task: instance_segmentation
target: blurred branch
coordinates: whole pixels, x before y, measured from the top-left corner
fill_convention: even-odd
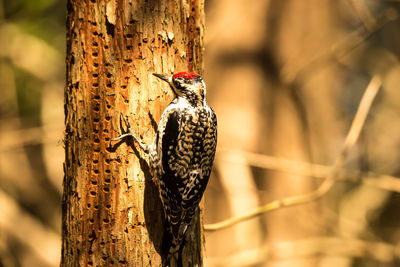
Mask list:
[[[379,17],[373,25],[368,29],[361,27],[348,35],[344,40],[332,46],[312,59],[296,69],[290,68],[289,64],[283,67],[281,71],[281,80],[288,84],[292,84],[297,80],[301,80],[305,76],[311,74],[315,75],[316,70],[320,69],[328,63],[335,60],[335,59],[339,59],[346,55],[355,48],[361,44],[367,39],[375,32],[377,31],[383,26],[389,22],[394,20],[398,18],[398,14],[396,10],[392,8],[388,8],[390,9],[385,10],[384,14]]]
[[[253,218],[262,214],[268,212],[281,208],[303,204],[317,200],[328,193],[335,183],[335,178],[340,170],[344,160],[350,150],[356,142],[359,136],[373,101],[381,85],[381,80],[376,76],[374,76],[369,83],[361,100],[353,121],[344,143],[342,151],[336,159],[327,177],[317,189],[310,193],[285,198],[280,200],[276,200],[255,209],[246,214],[228,219],[218,223],[205,225],[204,230],[209,231],[213,231],[225,228],[246,220]]]
[[[394,245],[387,243],[337,237],[321,236],[303,240],[299,240],[279,243],[275,245],[264,246],[260,248],[242,251],[240,253],[219,259],[208,259],[209,263],[215,263],[224,266],[240,266],[250,264],[255,265],[263,263],[267,260],[271,261],[278,260],[288,260],[296,258],[304,258],[325,255],[333,257],[348,257],[352,258],[356,257],[369,259],[383,263],[391,263],[396,259],[400,259],[399,250]]]
[[[51,125],[45,125],[41,127],[36,127],[5,131],[0,132],[0,153],[6,153],[15,150],[21,149],[28,145],[35,145],[49,143],[57,143],[57,141],[61,141],[63,128],[63,124],[55,124]],[[57,137],[61,137],[58,140]]]
[[[331,170],[330,166],[305,162],[283,158],[249,152],[241,151],[219,149],[217,154],[218,154],[217,160],[230,162],[237,164],[246,164],[251,166],[284,172],[304,176],[319,178],[326,178]],[[352,171],[341,168],[338,172],[334,180],[339,181],[360,183],[382,189],[400,193],[400,178],[388,175],[384,175],[371,172]],[[238,159],[239,154],[241,158]]]
[[[15,237],[22,243],[28,247],[41,259],[50,266],[55,266],[59,264],[60,256],[61,241],[59,235],[45,226],[35,218],[23,210],[15,200],[0,189],[0,229],[9,233],[14,237]]]
[[[366,5],[365,0],[348,0],[349,3],[354,9],[367,30],[369,31],[373,31],[376,26],[376,21],[375,19]]]

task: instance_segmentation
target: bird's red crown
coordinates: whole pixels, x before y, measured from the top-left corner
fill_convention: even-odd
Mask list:
[[[181,77],[187,79],[193,79],[197,77],[199,77],[199,75],[195,73],[191,72],[181,72],[174,74],[172,78],[175,79]]]

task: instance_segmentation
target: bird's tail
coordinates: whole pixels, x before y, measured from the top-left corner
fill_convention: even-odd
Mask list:
[[[168,267],[183,267],[182,260],[182,251],[183,245],[181,244],[177,244],[172,240],[167,256],[166,262]]]
[[[185,231],[180,231],[177,236],[176,236],[171,233],[173,231],[166,231],[163,242],[163,250],[165,253],[166,257],[164,257],[164,262],[163,267],[183,267],[182,260],[182,252],[184,245],[184,235],[186,231]],[[184,227],[185,229],[186,230],[187,227]]]

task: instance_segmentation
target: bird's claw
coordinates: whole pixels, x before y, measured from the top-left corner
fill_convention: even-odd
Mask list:
[[[132,136],[130,123],[129,121],[123,113],[120,114],[120,115],[124,121],[125,125],[126,125],[127,129],[125,132],[121,126],[121,128],[123,133],[118,137],[110,140],[115,141],[117,141],[122,139],[128,136]]]
[[[126,126],[127,126],[127,130],[128,132],[131,128],[130,124],[129,119],[127,119],[125,115],[122,113],[121,114],[121,115],[124,121]]]

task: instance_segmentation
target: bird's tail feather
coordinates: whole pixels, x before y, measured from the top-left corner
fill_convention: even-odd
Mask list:
[[[182,260],[182,248],[183,248],[182,244],[174,244],[174,242],[172,242],[167,255],[167,265],[165,266],[172,267],[183,267]]]
[[[166,231],[164,235],[163,241],[163,245],[162,245],[165,257],[164,258],[163,262],[163,267],[182,267],[182,252],[184,245],[184,234],[183,236],[179,235],[178,237],[174,237],[171,233],[170,231]]]

